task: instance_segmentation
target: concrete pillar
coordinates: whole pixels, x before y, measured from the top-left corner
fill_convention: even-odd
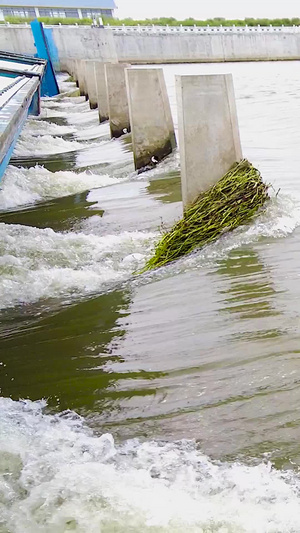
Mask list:
[[[70,70],[71,68],[71,74],[74,80],[75,78],[76,80],[76,61],[75,59],[71,59]]]
[[[117,138],[127,132],[130,132],[130,125],[128,103],[125,74],[125,68],[127,68],[131,65],[107,63],[105,66],[105,74],[107,87],[109,114],[111,137]]]
[[[76,63],[76,68],[77,76],[78,86],[80,90],[80,94],[86,96],[87,94],[85,76],[85,61],[77,58]]]
[[[74,60],[72,59],[67,59],[62,62],[61,61],[61,66],[62,70],[67,70],[65,71],[69,73],[70,77],[71,75],[74,79]]]
[[[210,75],[176,76],[176,86],[178,114],[179,141],[181,164],[182,197],[184,207],[192,203],[200,193],[210,188],[223,176],[236,161],[240,161],[242,157],[232,75],[228,74],[223,75]]]
[[[74,80],[75,78],[75,69],[74,65],[75,61],[74,59],[68,59],[67,63],[68,69],[69,74],[73,77]]]
[[[126,76],[130,121],[131,127],[134,158],[136,169],[140,169],[158,162],[171,153],[176,146],[176,141],[171,111],[164,78],[163,70],[160,68],[150,69],[126,69]]]
[[[97,106],[97,89],[96,85],[95,68],[95,62],[92,60],[85,60],[85,76],[87,92],[90,106],[91,109],[95,109]]]
[[[97,95],[97,101],[99,118],[99,122],[101,123],[109,119],[108,100],[106,80],[105,73],[105,63],[96,60],[94,66],[95,70],[95,74]]]

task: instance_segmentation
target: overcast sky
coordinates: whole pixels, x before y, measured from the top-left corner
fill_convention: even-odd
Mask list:
[[[293,17],[300,17],[300,1],[298,0],[226,0],[114,0],[118,6],[116,13],[116,17],[121,18],[129,17],[141,19],[147,17],[172,16],[179,19],[191,17],[202,19],[219,16],[227,18],[266,17],[270,18]]]

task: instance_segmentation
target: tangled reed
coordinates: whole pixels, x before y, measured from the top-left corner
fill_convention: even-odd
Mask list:
[[[185,210],[183,218],[176,223],[170,230],[164,234],[156,246],[154,255],[147,263],[143,271],[145,271],[163,266],[189,253],[196,248],[200,248],[214,241],[224,233],[232,230],[252,219],[269,198],[267,185],[263,182],[259,171],[252,166],[246,159],[235,164],[212,188],[200,195],[194,203]]]

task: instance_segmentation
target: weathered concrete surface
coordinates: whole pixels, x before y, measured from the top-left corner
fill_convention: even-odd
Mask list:
[[[76,69],[78,85],[80,92],[81,95],[87,96],[87,90],[85,77],[85,73],[86,69],[85,68],[85,61],[80,59],[76,59]]]
[[[133,64],[144,63],[171,63],[194,62],[216,62],[239,61],[278,60],[300,59],[300,33],[263,33],[244,33],[196,34],[191,33],[141,34],[115,34],[114,38],[119,61],[129,62]]]
[[[128,65],[107,63],[105,66],[105,73],[108,97],[109,119],[110,123],[111,137],[117,138],[126,133],[131,131],[129,113],[125,73],[126,68],[131,67]]]
[[[0,50],[22,54],[28,54],[32,55],[36,53],[36,50],[33,37],[30,26],[18,25],[10,25],[12,26],[1,25],[0,30]]]
[[[63,69],[64,61],[69,58],[92,59],[107,62],[128,62],[133,64],[146,63],[207,62],[285,60],[300,59],[300,32],[293,31],[293,28],[287,28],[277,32],[257,31],[247,32],[245,28],[238,32],[233,27],[234,31],[207,33],[180,32],[176,33],[113,33],[111,29],[93,28],[86,26],[53,26],[53,38],[59,54],[61,69]],[[34,54],[35,50],[34,43],[30,28],[23,25],[0,25],[0,49],[12,52]]]
[[[135,167],[137,169],[152,165],[154,161],[158,162],[171,153],[176,146],[176,140],[170,106],[165,83],[164,75],[162,69],[126,69],[126,77],[130,119]]]
[[[91,60],[85,60],[85,79],[90,108],[93,109],[97,108],[97,90],[95,72],[95,61]]]
[[[105,63],[99,61],[95,61],[95,73],[97,96],[97,101],[99,118],[99,122],[101,123],[109,119],[109,115],[108,100],[106,80],[105,71]]]
[[[114,37],[111,30],[94,27],[94,28],[83,26],[65,26],[63,29],[62,26],[53,26],[53,37],[58,50],[60,60],[63,61],[64,59],[73,58],[90,59],[111,62],[118,62],[116,51]]]
[[[181,164],[182,195],[184,207],[192,203],[200,193],[214,185],[229,169],[235,162],[242,159],[242,155],[234,93],[232,74],[220,75],[176,76],[176,87],[178,112],[179,141]]]
[[[67,60],[66,71],[74,78],[72,79],[76,79],[76,60],[74,59],[71,59]]]
[[[61,71],[64,69],[64,61],[69,58],[82,59],[91,59],[112,62],[117,62],[117,57],[114,38],[113,34],[111,30],[97,27],[83,26],[53,26],[53,38],[58,51]],[[13,52],[27,54],[32,54],[36,53],[34,42],[30,26],[18,25],[1,25],[0,30],[0,49]]]

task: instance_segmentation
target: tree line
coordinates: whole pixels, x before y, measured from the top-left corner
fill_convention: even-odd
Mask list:
[[[198,20],[193,18],[189,18],[182,20],[178,20],[172,17],[166,17],[138,20],[130,18],[121,19],[113,18],[107,18],[103,17],[103,22],[112,26],[118,26],[122,25],[131,26],[135,26],[139,25],[144,26],[149,26],[153,25],[158,26],[205,26],[260,26],[300,26],[300,18],[278,18],[274,19],[260,18],[230,19],[219,17],[203,20]],[[72,24],[89,25],[93,23],[92,18],[77,19],[79,18],[64,18],[58,17],[54,18],[50,17],[41,17],[37,19],[46,24],[51,25],[61,24],[68,25]],[[4,21],[13,24],[21,24],[25,22],[30,22],[33,18],[6,16]]]
[[[189,18],[182,20],[178,20],[172,17],[162,17],[160,18],[156,18],[140,20],[136,20],[131,18],[119,19],[108,19],[105,21],[111,25],[122,25],[122,24],[132,26],[140,25],[145,26],[145,25],[172,26],[209,26],[260,26],[296,26],[300,25],[300,18],[278,18],[274,19],[262,18],[229,19],[227,19],[220,17],[212,18],[204,20],[198,20],[193,18]]]

